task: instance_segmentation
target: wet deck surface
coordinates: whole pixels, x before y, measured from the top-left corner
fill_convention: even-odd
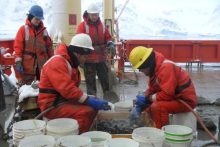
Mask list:
[[[220,67],[205,66],[202,68],[197,68],[197,66],[193,66],[192,68],[185,68],[185,65],[181,65],[185,71],[186,70],[190,76],[194,84],[196,90],[197,96],[202,97],[211,102],[215,102],[217,100],[216,99],[220,98]],[[116,92],[120,99],[120,101],[129,101],[135,99],[136,96],[139,91],[145,91],[148,87],[147,85],[148,79],[146,76],[141,73],[137,72],[138,79],[138,84],[134,84],[135,76],[134,72],[130,68],[126,68],[125,70],[126,72],[122,80],[118,85],[113,87],[114,91]],[[14,106],[15,96],[6,96],[5,99],[7,107],[5,110],[0,112],[0,124],[5,130],[11,120],[12,117],[14,112]],[[205,143],[211,139],[204,131],[198,130],[199,133],[198,138],[197,146],[201,146]],[[4,141],[0,140],[0,147],[7,147],[12,146],[12,144]],[[98,81],[97,80],[98,92],[97,96],[101,98],[103,97],[103,95],[101,91],[101,87]],[[218,139],[219,140],[220,140],[219,135],[219,133],[215,131],[211,131],[212,135],[217,135]],[[85,90],[85,85],[83,82],[80,87],[84,92]],[[219,105],[215,110],[220,113],[219,109]],[[215,123],[218,124],[218,122]],[[204,108],[207,109],[209,108]],[[214,146],[216,145],[211,145]]]

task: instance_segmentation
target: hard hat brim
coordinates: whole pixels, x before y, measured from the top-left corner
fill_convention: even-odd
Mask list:
[[[34,16],[36,18],[42,20],[44,20],[44,17],[40,17]]]
[[[89,50],[94,50],[94,48],[92,47],[81,46],[79,45],[70,44],[70,45],[82,48],[91,49]]]

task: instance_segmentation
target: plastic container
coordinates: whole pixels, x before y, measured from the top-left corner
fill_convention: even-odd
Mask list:
[[[56,147],[92,147],[92,143],[90,138],[85,136],[79,135],[69,135],[71,136],[66,136],[62,137],[57,140]]]
[[[89,131],[91,132],[87,132],[80,135],[85,136],[86,136],[90,138],[92,143],[92,147],[105,147],[105,143],[109,141],[112,137],[111,138],[111,134],[105,132],[99,131]]]
[[[141,128],[134,129],[132,135],[132,139],[138,142],[139,142],[140,146],[138,147],[162,147],[163,145],[164,139],[165,141],[165,136],[163,131],[159,129],[151,127],[139,127]]]
[[[192,129],[188,127],[180,125],[169,125],[162,127],[162,131],[163,130],[165,134],[165,138],[164,145],[166,147],[188,147],[190,144],[192,140]]]
[[[114,104],[114,108],[115,112],[128,113],[131,108],[133,107],[133,103],[131,102],[125,102],[121,101],[119,102],[118,102]]]
[[[48,121],[46,128],[48,130],[51,132],[56,133],[66,133],[71,132],[77,130],[79,126],[77,120],[69,118],[57,118],[59,119],[55,119]]]
[[[191,142],[191,140],[183,141],[185,140],[176,140],[166,139],[165,137],[164,146],[162,147],[189,147]]]
[[[185,113],[181,113],[171,114],[173,115],[171,120],[171,124],[174,125],[181,125],[186,126],[192,129],[194,132],[197,131],[197,120],[193,113],[191,112],[183,112]],[[196,109],[193,110],[196,112]]]
[[[58,118],[60,119],[55,119],[48,121],[46,128],[46,134],[49,135],[53,136],[56,140],[60,138],[61,137],[69,135],[78,135],[78,130],[79,126],[77,121],[75,119],[67,118]]]
[[[13,144],[17,146],[18,146],[19,143],[23,138],[35,135],[44,135],[45,133],[46,122],[45,122],[41,120],[25,120],[17,122],[13,125]]]
[[[183,140],[191,139],[192,137],[192,129],[188,127],[180,125],[167,125],[163,127],[162,128],[163,132],[164,131],[166,138],[172,139]]]
[[[19,132],[27,132],[41,130],[45,128],[46,124],[47,123],[41,120],[24,120],[22,121],[16,122],[13,126],[13,130]]]
[[[36,135],[34,136],[26,137],[20,141],[19,146],[17,147],[55,147],[56,141],[55,143],[55,139],[51,136],[43,135]]]
[[[139,147],[139,143],[131,139],[127,138],[112,138],[114,139],[110,139],[107,143],[106,141],[105,147]]]

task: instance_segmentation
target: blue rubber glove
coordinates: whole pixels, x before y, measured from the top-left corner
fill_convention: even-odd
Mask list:
[[[136,96],[137,100],[135,104],[138,106],[143,107],[147,107],[148,105],[146,101],[146,96],[144,95],[137,94],[139,95]]]
[[[109,50],[108,52],[112,53],[114,56],[116,53],[116,49],[115,45],[111,42],[108,44]]]
[[[95,97],[89,96],[89,98],[86,103],[88,105],[92,107],[97,110],[105,110],[106,111],[111,109],[108,107],[107,108],[108,102],[104,100],[97,99],[93,98]]]
[[[22,62],[17,62],[16,65],[17,71],[21,74],[23,74],[23,67],[21,63]]]
[[[131,119],[138,119],[140,116],[143,110],[141,107],[137,106],[132,108],[131,109],[129,117]]]

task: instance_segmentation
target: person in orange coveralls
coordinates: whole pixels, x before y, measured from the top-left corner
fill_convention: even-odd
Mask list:
[[[17,70],[20,74],[22,80],[21,85],[25,84],[30,85],[35,78],[35,75],[37,80],[40,80],[40,72],[43,65],[48,59],[54,55],[54,51],[52,48],[52,43],[51,39],[48,35],[47,31],[42,21],[44,19],[43,14],[43,10],[40,6],[36,5],[34,5],[30,8],[28,16],[27,17],[25,25],[21,26],[17,33],[14,43],[15,59],[16,66]]]
[[[193,83],[190,78],[186,71],[184,71],[181,67],[177,65],[173,62],[168,60],[160,53],[155,51],[151,48],[147,48],[140,46],[138,46],[131,51],[129,58],[133,66],[133,70],[139,69],[139,71],[144,73],[147,76],[149,76],[149,80],[148,84],[149,88],[144,95],[138,94],[135,108],[138,115],[135,117],[138,118],[142,111],[150,113],[155,123],[157,128],[161,129],[165,125],[169,125],[169,113],[175,114],[181,112],[189,112],[190,110],[183,104],[176,99],[182,100],[186,103],[192,108],[195,108],[197,104],[197,99],[195,89]]]
[[[116,51],[116,49],[112,41],[112,38],[105,24],[101,22],[99,15],[100,10],[96,4],[92,3],[84,13],[83,17],[84,21],[80,23],[77,29],[77,34],[81,33],[85,33],[89,35],[90,36],[92,40],[92,44],[95,50],[91,52],[93,53],[87,57],[83,67],[85,75],[86,85],[88,94],[96,95],[97,91],[96,86],[96,72],[102,87],[103,93],[104,93],[109,90],[108,68],[107,65],[107,55],[106,48],[108,45],[108,49],[107,51],[112,53],[112,55],[114,55]]]
[[[67,103],[57,107],[54,109],[46,113],[44,116],[49,119],[62,118],[72,118],[77,120],[79,125],[79,134],[83,133],[88,131],[93,121],[97,114],[98,110],[109,110],[108,103],[107,101],[98,99],[94,96],[89,95],[80,90],[79,87],[81,79],[79,70],[78,69],[79,64],[84,62],[87,56],[92,53],[93,48],[91,38],[86,34],[78,34],[73,37],[69,46],[63,43],[59,45],[56,55],[49,59],[44,65],[42,69],[41,75],[41,79],[39,83],[39,90],[38,103],[40,107],[41,111],[43,111],[52,106],[57,106],[57,104],[63,101],[72,100]]]

